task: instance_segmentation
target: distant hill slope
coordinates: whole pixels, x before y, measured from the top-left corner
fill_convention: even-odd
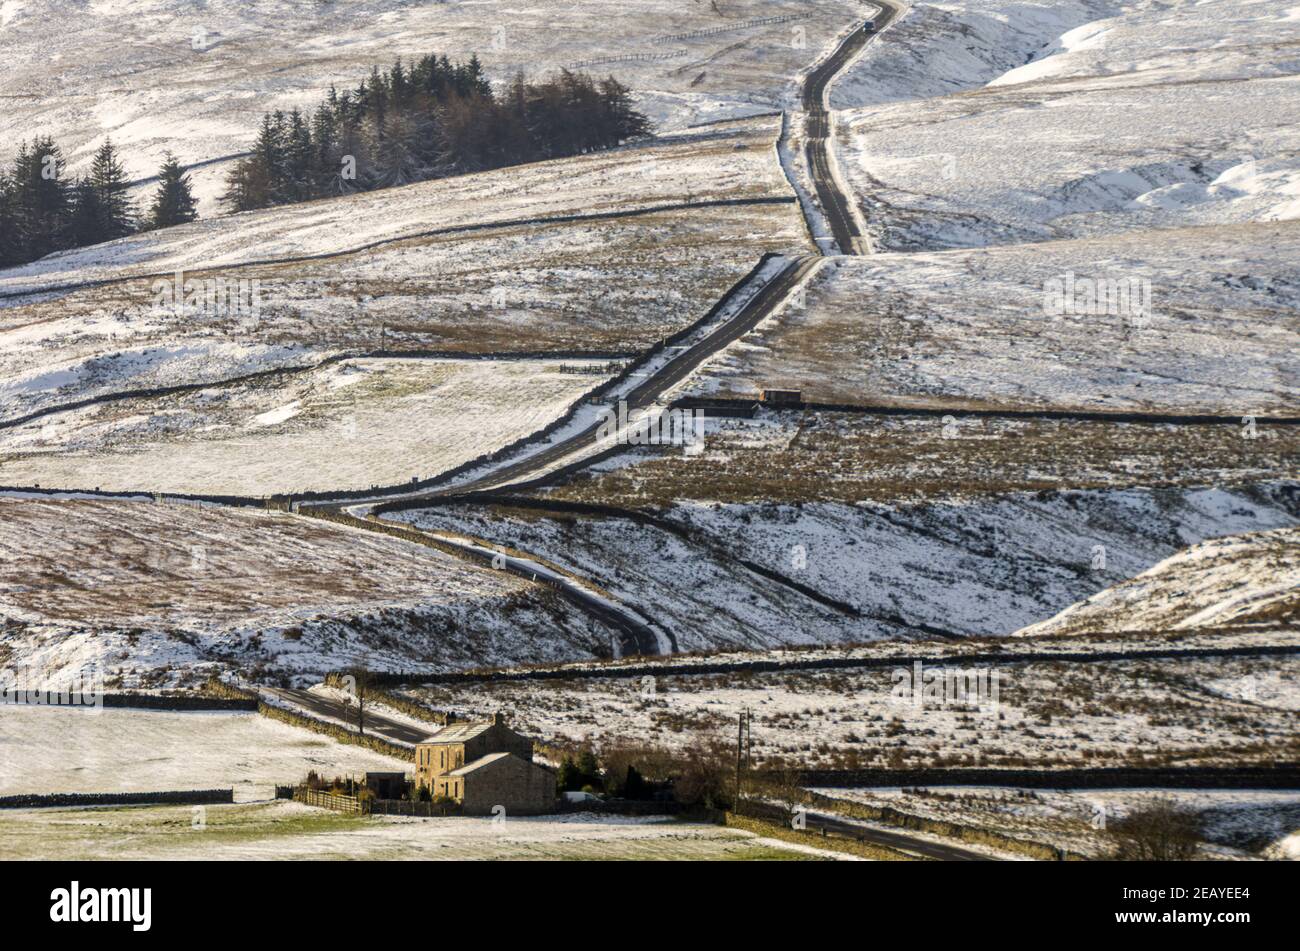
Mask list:
[[[519,4],[506,1],[375,0],[364,5],[316,0],[137,0],[11,0],[0,4],[0,31],[5,67],[0,76],[0,155],[6,156],[23,136],[51,135],[70,153],[70,172],[82,172],[96,146],[110,135],[121,148],[132,179],[153,176],[168,148],[186,165],[232,156],[251,148],[261,114],[275,109],[312,108],[332,85],[353,89],[375,66],[435,53],[460,61],[477,54],[492,81],[507,82],[520,69],[534,77],[569,66],[600,75],[615,74],[636,92],[639,106],[662,128],[773,109],[790,90],[790,79],[865,9],[855,0],[728,0],[721,4],[655,0],[571,0],[565,3]],[[215,214],[228,163],[218,161],[194,172],[202,215]]]
[[[1021,636],[1176,629],[1180,630],[1248,626],[1269,627],[1300,624],[1300,529],[1291,527],[1208,540],[1175,554],[1136,577],[1106,589],[1049,619],[1016,632]]]
[[[1068,0],[1050,12],[1035,4],[957,2],[936,9],[921,3],[862,58],[837,98],[843,174],[860,199],[878,245],[895,250],[932,250],[1113,234],[1142,229],[1286,220],[1300,217],[1300,47],[1295,0],[1139,0],[1109,9]],[[946,86],[910,78],[933,67],[931,76],[952,76]],[[866,81],[880,75],[892,78],[876,87]],[[909,88],[932,98],[907,98]]]

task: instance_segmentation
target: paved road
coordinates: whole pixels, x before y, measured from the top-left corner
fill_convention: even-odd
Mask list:
[[[821,261],[820,255],[806,255],[791,260],[746,303],[720,325],[647,376],[624,396],[630,412],[654,405],[663,394],[693,373],[702,363],[749,332],[779,306],[788,294],[803,282]],[[849,199],[840,192],[829,171],[826,136],[829,130],[829,118],[825,108],[825,91],[829,82],[872,35],[858,29],[810,77],[805,86],[804,101],[810,129],[809,158],[819,195],[837,224],[837,239],[848,254],[857,251],[853,239],[858,236],[847,207]],[[487,491],[500,492],[536,476],[568,458],[594,446],[601,423],[595,422],[581,431],[528,454],[477,479],[450,487],[437,487],[385,499],[389,501],[456,497]],[[624,653],[658,654],[660,644],[652,629],[625,609],[621,611],[560,577],[550,581],[567,599],[619,631]],[[349,513],[368,507],[364,502],[325,502],[302,506],[309,515],[312,508]],[[532,565],[509,557],[501,567],[518,574],[532,574]],[[890,5],[877,17],[877,28],[883,28],[898,11]],[[483,558],[476,545],[462,546],[467,556]]]
[[[695,371],[704,361],[747,333],[772,312],[821,260],[817,255],[806,255],[791,260],[730,318],[701,339],[675,356],[625,395],[629,411],[652,406],[663,393]],[[377,503],[427,498],[457,497],[488,490],[502,491],[537,474],[563,459],[594,445],[600,424],[594,423],[578,433],[527,455],[515,462],[495,469],[480,478],[448,487],[436,487],[396,496],[388,496],[368,502],[349,501],[304,503],[300,509],[306,513],[315,508],[336,512],[367,508]]]
[[[927,859],[947,861],[995,861],[999,859],[958,846],[936,842],[910,835],[905,832],[896,832],[809,811],[805,814],[806,830],[815,833],[827,832],[847,837],[869,844],[882,846]],[[746,807],[747,812],[756,813],[766,818],[785,823],[785,815],[779,807],[751,802]]]
[[[303,690],[267,687],[260,687],[259,692],[263,695],[300,708],[318,716],[342,720],[352,727],[356,727],[357,717],[355,705],[346,705],[340,701]],[[413,744],[421,742],[438,728],[432,723],[426,727],[419,727],[386,718],[367,710],[365,717],[365,732],[401,743]]]
[[[821,258],[810,254],[790,261],[729,319],[691,346],[683,350],[627,393],[628,410],[642,409],[654,404],[663,393],[689,375],[705,360],[753,329],[820,263]],[[521,458],[478,479],[451,487],[438,487],[399,497],[404,500],[455,497],[491,489],[498,491],[528,479],[561,460],[595,444],[600,423],[594,423],[582,431]],[[545,579],[567,600],[612,628],[619,635],[621,656],[660,653],[660,641],[654,630],[635,615],[594,596],[561,575]],[[352,515],[352,509],[367,508],[367,503],[337,502],[301,506],[300,511],[309,515],[313,508]],[[515,574],[533,578],[536,565],[524,559],[507,557],[497,565]],[[482,546],[458,545],[467,558],[490,562],[493,554],[485,541]],[[357,519],[357,527],[366,528],[364,519]]]
[[[615,632],[619,640],[619,657],[661,654],[660,641],[656,631],[628,609],[597,596],[562,573],[550,569],[534,560],[508,555],[497,551],[485,540],[463,541],[451,537],[437,536],[441,542],[455,546],[469,558],[535,582],[546,584],[579,609],[601,621]],[[671,648],[675,653],[678,645],[672,639]]]
[[[817,256],[807,255],[792,260],[731,318],[693,345],[684,350],[627,393],[626,400],[630,411],[653,405],[665,392],[693,372],[706,360],[750,331],[773,311],[786,295],[797,286],[820,261]],[[397,497],[401,499],[458,496],[489,490],[503,490],[594,444],[599,426],[598,422],[570,437],[528,455],[514,463],[501,467],[478,479],[451,487],[440,487]],[[337,510],[346,506],[342,502],[326,506]]]
[[[881,7],[880,13],[874,18],[874,31],[855,30],[832,55],[809,75],[804,86],[802,104],[806,119],[806,156],[816,192],[840,253],[848,255],[859,254],[865,239],[850,209],[852,199],[841,191],[834,178],[829,150],[831,123],[826,101],[828,86],[853,57],[901,12],[901,8],[889,0],[872,0]]]

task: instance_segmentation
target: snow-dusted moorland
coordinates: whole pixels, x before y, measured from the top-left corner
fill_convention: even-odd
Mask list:
[[[0,274],[2,293],[97,281],[109,283],[78,290],[0,300],[0,421],[104,393],[180,383],[216,382],[258,370],[304,366],[341,351],[414,350],[480,353],[553,351],[631,352],[699,318],[727,288],[746,274],[764,252],[800,248],[806,240],[795,204],[766,204],[681,210],[606,220],[415,237],[431,230],[527,218],[616,212],[714,200],[793,197],[772,154],[778,123],[763,119],[724,125],[646,146],[194,223],[57,255]],[[192,283],[204,305],[174,306],[179,282]],[[224,287],[226,307],[206,305],[208,291],[219,302]]]
[[[213,0],[198,7],[180,0],[116,0],[107,4],[80,0],[8,0],[0,9],[7,65],[0,86],[6,106],[0,125],[3,141],[13,144],[36,131],[53,136],[70,152],[72,173],[81,172],[96,147],[109,135],[123,151],[133,178],[154,176],[165,150],[172,149],[184,164],[211,163],[194,171],[204,216],[215,214],[229,157],[250,149],[261,114],[275,109],[312,108],[332,85],[353,89],[375,66],[434,53],[463,61],[476,53],[492,81],[506,82],[520,69],[534,77],[566,67],[617,77],[637,91],[637,104],[665,130],[727,116],[769,111],[790,96],[792,76],[863,9],[857,0],[730,0],[721,4],[650,0],[584,0],[562,4],[527,5],[507,0],[460,2],[377,0],[362,11],[352,5],[305,0]]]
[[[1300,614],[1300,530],[1291,528],[1212,539],[1179,552],[1138,576],[1107,589],[1045,621],[1017,632],[1023,636],[1079,633],[1084,631],[1175,630],[1233,627],[1260,629],[1289,626]]]
[[[887,40],[870,45],[836,81],[830,92],[830,107],[839,111],[873,105],[931,98],[980,87],[1030,61],[1054,52],[1059,36],[1092,21],[1117,14],[1126,5],[1117,0],[911,0],[902,15],[889,29]]]
[[[753,711],[753,756],[759,764],[841,769],[974,767],[1045,768],[1267,763],[1292,757],[1300,745],[1292,725],[1300,699],[1300,663],[1292,656],[1072,663],[1046,662],[924,666],[921,671],[983,672],[982,686],[933,698],[912,694],[916,667],[905,661],[894,667],[733,672],[627,678],[553,679],[402,688],[403,694],[433,708],[475,714],[504,709],[519,728],[560,747],[681,749],[701,742],[734,740],[736,711]]]
[[[1135,790],[1037,790],[993,787],[939,787],[927,789],[821,789],[816,791],[836,799],[898,809],[910,814],[977,825],[1017,837],[1054,844],[1058,847],[1102,859],[1112,855],[1115,843],[1104,833],[1108,824],[1157,803],[1172,802],[1176,807],[1195,813],[1201,821],[1207,859],[1238,859],[1248,856],[1271,858],[1296,858],[1285,850],[1294,847],[1294,830],[1300,819],[1300,796],[1292,791],[1139,789]],[[1292,844],[1284,844],[1290,832]]]
[[[219,671],[272,680],[304,674],[318,679],[327,671],[362,661],[377,669],[450,668],[610,654],[610,634],[545,590],[504,573],[484,570],[434,550],[384,536],[300,517],[258,510],[82,500],[0,499],[0,661],[7,671],[29,670],[47,679],[66,669],[97,666],[111,687],[197,684]]]
[[[893,253],[832,261],[812,278],[802,307],[792,305],[710,363],[685,392],[750,397],[764,385],[799,388],[810,401],[964,408],[1126,410],[1227,415],[1300,415],[1300,371],[1294,357],[1300,346],[1300,220],[1277,223],[1133,233],[1110,237],[933,253]]]
[[[896,30],[907,42],[873,44],[857,66],[862,82],[841,87],[839,127],[842,167],[881,245],[895,250],[967,247],[1118,233],[1138,229],[1287,220],[1300,216],[1300,185],[1297,15],[1292,0],[1142,0],[1122,5],[1071,1],[1050,12],[1035,4],[917,4]],[[918,85],[926,99],[876,94],[865,80],[909,57],[909,47],[931,79]],[[999,56],[983,56],[989,32],[998,37]],[[945,68],[956,72],[950,95],[941,88]],[[950,53],[971,46],[975,64]],[[852,110],[855,95],[868,106]],[[1016,51],[1029,61],[1014,63]]]
[[[672,634],[681,650],[752,649],[924,635],[928,629],[963,635],[1006,635],[1141,572],[1188,545],[1215,536],[1297,524],[1293,483],[1273,483],[1232,489],[1143,489],[1025,492],[923,501],[802,502],[714,502],[684,498],[660,511],[670,524],[698,532],[694,539],[620,518],[540,518],[528,511],[441,508],[407,511],[394,516],[424,527],[452,529],[533,553],[590,578]],[[858,616],[808,598],[790,585],[747,569],[740,561],[748,560],[860,611]]]
[[[261,496],[309,491],[358,489],[428,478],[541,429],[605,377],[596,369],[579,363],[580,372],[560,372],[560,361],[426,360],[347,360],[313,371],[286,374],[165,397],[117,401],[48,416],[20,428],[0,429],[0,484],[85,489]]]

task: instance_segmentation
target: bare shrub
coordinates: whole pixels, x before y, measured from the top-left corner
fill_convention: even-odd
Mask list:
[[[734,778],[734,750],[718,737],[700,735],[682,750],[674,788],[675,798],[685,805],[727,810],[732,805]]]
[[[1201,821],[1198,815],[1180,807],[1170,799],[1160,799],[1111,823],[1108,830],[1115,845],[1115,858],[1122,861],[1189,861],[1196,857],[1202,837]]]

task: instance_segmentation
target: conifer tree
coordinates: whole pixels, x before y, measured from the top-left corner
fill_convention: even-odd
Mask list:
[[[100,201],[99,192],[89,178],[79,178],[71,188],[70,210],[65,230],[66,244],[70,247],[80,247],[96,244],[107,240],[104,228],[105,214],[104,209]]]
[[[18,238],[18,222],[15,209],[14,186],[8,171],[0,170],[0,268],[12,266],[22,262],[22,253]]]
[[[112,142],[107,140],[96,153],[92,164],[89,180],[95,190],[99,208],[101,241],[112,240],[132,233],[135,229],[135,211],[128,195],[129,184]]]
[[[148,213],[147,224],[149,228],[164,228],[196,220],[198,216],[190,178],[173,154],[167,152],[159,172],[159,184]]]
[[[65,162],[60,148],[48,137],[37,137],[31,144],[21,143],[13,168],[13,212],[16,224],[15,233],[23,262],[34,260],[66,247],[66,229],[70,203],[70,187],[64,178]]]

